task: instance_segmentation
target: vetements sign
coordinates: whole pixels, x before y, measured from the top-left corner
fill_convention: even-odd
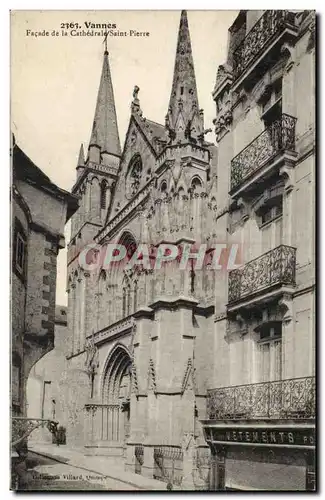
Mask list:
[[[212,442],[252,444],[282,445],[303,446],[315,446],[315,429],[313,428],[296,429],[280,428],[275,429],[265,428],[232,428],[228,427],[226,428],[214,428],[206,429],[207,440]]]

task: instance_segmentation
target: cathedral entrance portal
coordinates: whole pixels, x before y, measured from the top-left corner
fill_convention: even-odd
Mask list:
[[[131,380],[131,358],[126,348],[121,345],[117,345],[113,350],[109,357],[103,382],[102,389],[102,393],[101,416],[100,420],[101,426],[101,440],[111,442],[123,446],[129,436],[130,430],[130,402]]]

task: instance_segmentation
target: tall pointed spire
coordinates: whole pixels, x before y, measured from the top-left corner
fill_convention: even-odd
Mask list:
[[[169,137],[173,143],[182,142],[195,141],[203,134],[203,113],[200,113],[199,108],[195,75],[187,13],[183,9],[181,16],[179,28],[174,71],[172,87],[168,111],[166,118],[166,127],[169,133]]]
[[[83,145],[81,142],[78,159],[76,170],[77,170],[77,173],[78,179],[82,173],[84,169],[85,165],[84,150]]]
[[[102,153],[112,154],[117,156],[121,156],[121,149],[118,131],[114,96],[110,70],[107,50],[105,50],[101,77],[98,93],[97,101],[93,125],[89,147],[94,146],[99,147]]]
[[[82,142],[80,148],[79,153],[77,167],[84,167],[85,163],[84,154],[84,150]]]

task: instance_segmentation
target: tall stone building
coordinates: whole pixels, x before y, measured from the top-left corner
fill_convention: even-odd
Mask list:
[[[13,137],[11,154],[12,158],[12,216],[11,253],[12,266],[11,281],[11,293],[12,297],[11,308],[12,327],[11,346],[12,359],[11,368],[11,393],[12,441],[16,442],[26,430],[26,384],[32,366],[54,347],[54,326],[57,266],[57,257],[59,250],[65,247],[64,226],[78,206],[78,199],[74,196],[55,185],[32,161],[18,145]],[[31,415],[35,418],[39,415]]]
[[[213,227],[216,207],[216,147],[205,140],[204,115],[199,106],[187,14],[183,11],[180,21],[172,87],[164,126],[143,117],[139,99],[139,88],[135,87],[128,130],[123,151],[120,146],[108,52],[105,52],[93,127],[86,161],[81,147],[77,168],[77,179],[72,191],[81,197],[80,208],[72,219],[71,239],[68,251],[68,321],[70,334],[69,353],[71,376],[69,401],[73,401],[67,435],[76,445],[85,444],[93,453],[126,455],[126,465],[134,471],[136,459],[142,466],[142,474],[157,475],[154,456],[177,456],[181,468],[182,442],[192,437],[207,451],[198,419],[205,417],[205,398],[209,374],[206,356],[213,344],[214,315],[214,273],[205,269],[196,275],[194,270],[180,270],[176,266],[160,270],[136,269],[115,271],[98,268],[92,272],[82,269],[79,262],[80,250],[92,241],[102,246],[107,242],[118,242],[129,249],[143,242],[157,246],[163,242],[176,243],[213,242],[216,237]]]
[[[244,261],[243,267],[230,271],[219,292],[215,312],[214,370],[210,372],[207,419],[204,424],[205,434],[215,458],[215,488],[293,490],[314,489],[315,483],[315,202],[315,12],[265,11],[241,11],[229,31],[227,62],[219,67],[213,97],[216,104],[215,132],[218,143],[218,179],[217,202],[224,212],[217,221],[217,229],[227,235],[227,242],[241,242]]]
[[[67,389],[64,394],[67,411],[67,440],[75,446],[85,447],[90,454],[124,456],[127,469],[191,487],[204,487],[210,480],[210,488],[246,488],[247,464],[281,463],[272,486],[292,485],[291,472],[301,487],[301,476],[311,464],[311,445],[304,443],[301,448],[282,442],[263,454],[265,440],[253,448],[236,441],[227,447],[216,430],[237,432],[239,428],[266,433],[263,422],[280,432],[300,432],[307,427],[306,439],[312,440],[314,391],[314,221],[314,12],[242,11],[229,31],[228,62],[219,67],[213,97],[217,106],[216,131],[217,147],[205,139],[204,113],[199,106],[187,14],[181,12],[172,87],[164,125],[145,118],[141,109],[138,86],[134,88],[130,119],[123,150],[120,146],[109,57],[105,51],[92,131],[86,158],[81,146],[77,167],[77,177],[72,192],[80,197],[80,208],[72,218],[71,240],[68,249],[68,298]],[[110,267],[106,268],[97,250],[110,243],[125,245],[130,255],[139,244],[148,243],[153,250],[163,243],[176,245],[186,252],[202,243],[206,245],[205,264],[200,270],[193,255],[183,270],[176,259],[160,269]],[[216,270],[212,258],[216,243],[240,243],[245,265],[228,273]],[[97,246],[90,259],[82,261],[83,249]],[[230,396],[239,393],[238,408]],[[236,387],[245,383],[245,391]],[[262,489],[264,484],[250,485]],[[275,395],[270,399],[270,387]]]

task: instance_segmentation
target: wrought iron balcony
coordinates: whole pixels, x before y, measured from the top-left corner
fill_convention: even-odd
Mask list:
[[[242,268],[236,269],[229,272],[228,287],[228,306],[235,302],[277,285],[284,285],[295,286],[296,248],[284,245],[280,245],[257,258],[249,262]]]
[[[54,435],[56,435],[57,431],[58,422],[53,420],[47,419],[36,418],[22,417],[12,417],[11,420],[12,427],[11,446],[16,449],[17,453],[20,454],[26,440],[31,433],[36,429],[40,427],[45,427]]]
[[[279,154],[285,151],[295,152],[295,130],[296,118],[284,113],[280,119],[276,120],[236,156],[231,160],[231,191],[241,185],[244,181]]]
[[[251,29],[233,53],[233,72],[235,80],[239,78],[244,71],[258,59],[258,58],[281,34],[287,28],[295,30],[295,13],[285,10],[267,10]]]
[[[218,420],[228,419],[233,420],[264,419],[293,419],[291,418],[308,419],[315,418],[315,404],[316,394],[315,377],[306,377],[269,382],[228,387],[209,390],[207,400],[207,415],[209,419]]]

